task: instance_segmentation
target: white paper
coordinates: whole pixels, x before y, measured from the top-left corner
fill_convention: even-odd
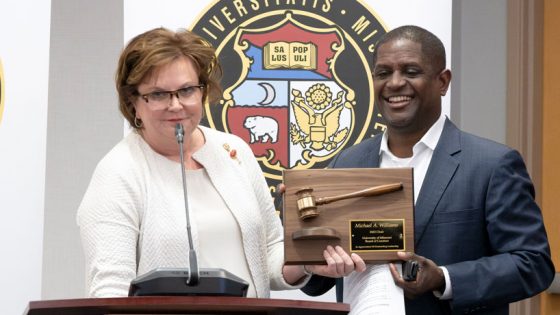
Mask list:
[[[381,264],[379,265],[368,265],[367,270],[361,273],[355,272],[344,278],[344,291],[343,302],[350,304],[350,315],[383,315],[387,314],[396,315],[405,315],[404,295],[403,290],[394,283],[388,264]],[[395,264],[399,273],[402,273],[400,264]]]

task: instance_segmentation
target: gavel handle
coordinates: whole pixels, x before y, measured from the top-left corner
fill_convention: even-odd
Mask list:
[[[391,183],[393,184],[388,184],[377,186],[372,187],[362,190],[354,192],[336,196],[324,197],[316,199],[316,205],[327,204],[336,201],[348,199],[352,198],[363,197],[375,196],[384,194],[396,191],[401,190],[403,187],[402,183]]]

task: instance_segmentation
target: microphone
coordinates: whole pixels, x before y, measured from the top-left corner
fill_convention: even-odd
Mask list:
[[[139,276],[131,282],[129,290],[129,296],[216,296],[230,296],[245,297],[247,293],[249,284],[242,279],[221,268],[205,268],[199,269],[197,259],[197,255],[193,245],[190,221],[183,149],[184,131],[183,126],[178,122],[175,127],[175,135],[179,145],[180,161],[186,220],[186,225],[189,244],[188,252],[189,258],[189,268],[156,268],[143,275]]]
[[[188,200],[186,179],[184,163],[183,141],[184,137],[184,131],[183,126],[178,122],[175,127],[175,134],[179,147],[183,190],[187,232],[189,244],[188,255],[189,253],[189,262],[190,272],[186,282],[188,286],[189,285],[194,285],[198,284],[199,276],[199,272],[196,253],[193,245],[189,211],[188,204]]]

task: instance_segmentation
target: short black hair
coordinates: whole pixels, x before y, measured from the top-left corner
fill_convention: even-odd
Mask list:
[[[377,51],[386,43],[401,39],[406,39],[420,44],[424,57],[428,57],[427,59],[432,65],[434,70],[438,73],[445,69],[446,63],[446,57],[445,48],[441,40],[437,36],[425,29],[414,25],[406,25],[394,29],[384,34],[377,44],[373,55],[372,66],[375,67],[377,56]]]

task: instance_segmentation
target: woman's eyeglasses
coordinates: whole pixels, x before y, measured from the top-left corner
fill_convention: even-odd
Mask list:
[[[173,91],[156,91],[149,93],[140,95],[151,108],[160,109],[168,107],[172,100],[172,97],[175,96],[182,105],[187,105],[192,104],[200,100],[201,93],[205,86],[202,84],[197,85],[189,86]]]

